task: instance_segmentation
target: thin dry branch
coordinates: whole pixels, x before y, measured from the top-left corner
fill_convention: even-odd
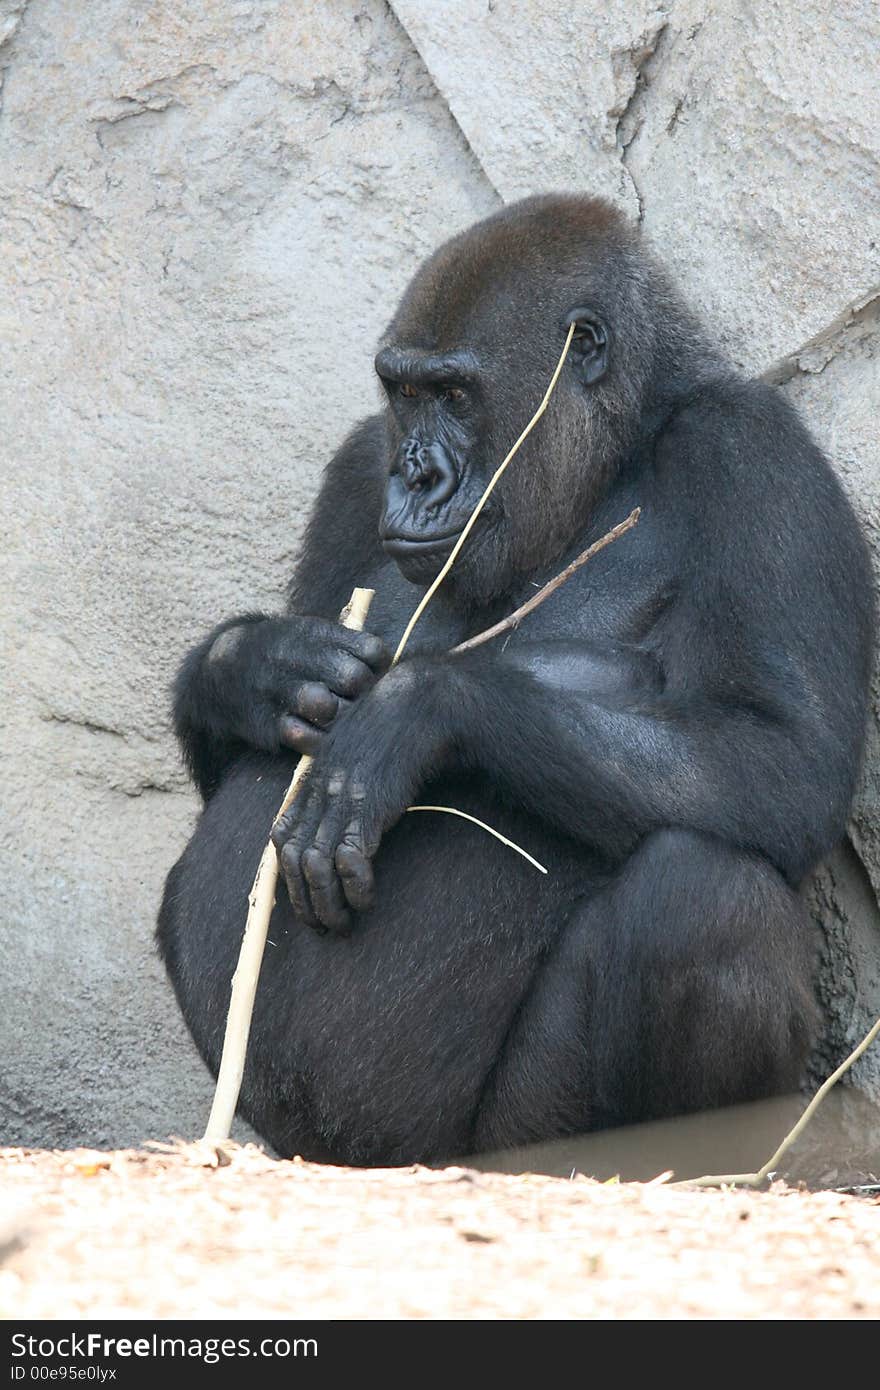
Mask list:
[[[828,1077],[815,1094],[801,1116],[768,1160],[755,1173],[716,1175],[707,1175],[669,1185],[683,1187],[758,1186],[772,1173],[776,1171],[781,1160],[803,1132],[821,1103],[830,1091],[880,1034],[880,1018],[878,1018],[863,1039],[838,1068]]]
[[[449,654],[456,655],[473,649],[506,631],[517,627],[522,619],[542,604],[582,566],[601,550],[636,525],[642,510],[637,506],[623,522],[613,528],[581,553],[562,571],[540,588],[534,595],[499,622],[452,648]]]

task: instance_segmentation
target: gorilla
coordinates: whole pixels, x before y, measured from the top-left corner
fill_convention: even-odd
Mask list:
[[[295,806],[274,831],[282,871],[258,992],[239,1111],[281,1154],[355,1165],[419,1163],[761,1097],[797,1086],[815,1033],[814,928],[797,892],[805,875],[841,838],[860,763],[875,620],[866,546],[840,484],[793,409],[773,387],[743,379],[722,356],[623,216],[600,199],[553,194],[510,205],[439,248],[413,278],[375,356],[383,408],[354,429],[327,467],[282,616],[252,612],[223,621],[185,659],[174,689],[176,732],[205,806],[193,837],[167,880],[157,939],[183,1015],[206,1063],[216,1074],[252,876],[298,756],[315,757]],[[539,403],[573,323],[574,336],[548,410],[504,475],[398,665],[389,671],[389,651],[455,542],[490,476]],[[502,618],[638,505],[641,518],[508,634],[459,655],[449,649]],[[546,875],[463,818],[404,814],[414,801],[452,807],[484,820],[536,856]],[[377,590],[366,632],[346,631],[336,618],[355,584]]]

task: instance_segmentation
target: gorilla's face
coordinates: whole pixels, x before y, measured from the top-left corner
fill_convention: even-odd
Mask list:
[[[442,567],[504,454],[541,399],[546,382],[537,371],[524,372],[518,384],[509,372],[500,380],[496,363],[482,362],[476,350],[464,348],[441,352],[389,346],[377,353],[376,368],[387,395],[392,425],[392,454],[379,533],[384,547],[410,582],[428,584]],[[505,502],[517,497],[517,510],[539,489],[544,493],[537,506],[540,513],[549,501],[569,510],[576,504],[584,458],[571,447],[584,442],[586,427],[580,392],[602,380],[607,361],[607,332],[603,323],[590,308],[578,307],[559,317],[557,353],[572,322],[576,325],[568,362],[567,394],[556,399],[552,422],[544,425],[543,465],[532,452],[517,463],[530,474],[530,487],[504,487],[489,497],[468,539],[466,563],[471,571],[479,563],[485,581],[491,568],[499,581],[511,578],[511,562],[534,560],[517,534],[521,526],[505,518]],[[483,598],[495,585],[482,584]],[[547,468],[547,449],[555,466]]]
[[[405,577],[415,583],[429,583],[445,561],[480,497],[489,476],[479,443],[484,434],[479,365],[474,355],[466,351],[436,353],[387,347],[376,357],[376,368],[386,392],[399,441],[392,457],[379,533],[386,553],[393,556]],[[476,526],[473,542],[499,519],[489,500]]]
[[[604,224],[611,219],[619,237],[626,235],[611,209],[578,200],[551,198],[504,210],[446,244],[420,269],[406,292],[374,363],[387,398],[389,473],[379,530],[382,543],[409,581],[428,584],[443,565],[492,476],[542,400],[572,322],[575,329],[567,361],[545,416],[485,505],[450,576],[449,593],[469,604],[485,603],[507,591],[515,580],[558,556],[586,517],[606,483],[627,431],[632,402],[615,402],[608,380],[615,357],[617,380],[624,379],[617,347],[611,352],[618,300],[626,301],[628,280],[617,286],[605,250]]]

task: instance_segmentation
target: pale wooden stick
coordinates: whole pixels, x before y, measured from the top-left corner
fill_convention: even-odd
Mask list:
[[[755,1173],[716,1175],[707,1175],[675,1183],[670,1186],[693,1187],[713,1187],[734,1185],[756,1187],[777,1169],[779,1162],[792,1146],[803,1131],[827,1094],[880,1034],[880,1018],[878,1018],[863,1039],[845,1060],[822,1084],[798,1120],[768,1160]]]
[[[398,663],[408,642],[412,632],[425,609],[448,574],[497,483],[529,434],[545,412],[563,367],[576,327],[573,322],[569,329],[562,352],[541,403],[491,478],[470,516],[444,565],[418,604],[405,629],[392,659],[392,667]]]
[[[271,913],[274,904],[278,874],[278,858],[271,837],[263,852],[249,896],[249,908],[237,966],[233,978],[221,1062],[212,1106],[204,1137],[209,1142],[226,1141],[229,1136],[239,1096],[256,993]],[[358,631],[363,629],[375,591],[356,587],[349,602],[340,615],[340,622],[348,629]],[[275,821],[289,808],[313,760],[305,754],[300,759],[276,816]]]
[[[523,618],[543,603],[584,564],[605,547],[636,525],[642,510],[637,506],[627,518],[582,552],[562,571],[540,588],[534,595],[499,622],[450,649],[450,655],[460,654],[473,649],[506,631],[519,625]]]

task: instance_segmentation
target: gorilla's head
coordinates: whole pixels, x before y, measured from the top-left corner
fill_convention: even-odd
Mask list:
[[[407,579],[425,584],[437,573],[493,472],[538,406],[560,355],[569,326],[575,323],[575,337],[548,411],[511,464],[468,539],[449,581],[461,602],[483,603],[503,593],[517,577],[553,560],[589,519],[590,512],[664,392],[664,383],[682,379],[683,345],[693,327],[661,273],[640,246],[639,234],[613,206],[596,199],[560,195],[531,198],[508,207],[443,245],[415,275],[385,336],[375,364],[386,393],[390,468],[379,534]]]

